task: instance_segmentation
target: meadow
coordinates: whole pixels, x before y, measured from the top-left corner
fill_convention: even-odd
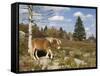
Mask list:
[[[19,71],[32,71],[47,70],[62,69],[66,69],[81,68],[87,68],[96,67],[96,44],[95,42],[83,41],[73,41],[65,39],[61,39],[60,37],[60,39],[62,43],[61,45],[61,49],[57,50],[58,49],[52,49],[52,51],[54,55],[53,59],[52,60],[48,58],[42,57],[41,56],[40,60],[36,61],[32,59],[31,58],[27,51],[28,49],[27,44],[28,46],[28,42],[27,38],[20,40],[19,55]]]

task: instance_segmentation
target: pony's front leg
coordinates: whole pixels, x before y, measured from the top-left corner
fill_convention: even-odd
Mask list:
[[[49,56],[48,57],[49,53],[49,51],[48,49],[46,56],[47,59]]]
[[[53,54],[50,48],[49,50],[48,50],[50,54],[50,58],[52,59],[53,58]]]

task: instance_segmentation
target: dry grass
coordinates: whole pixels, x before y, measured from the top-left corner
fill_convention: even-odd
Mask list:
[[[45,65],[40,65],[39,61],[35,61],[31,59],[27,52],[27,47],[26,47],[24,46],[27,46],[27,44],[21,45],[20,46],[20,52],[19,57],[20,55],[19,59],[20,57],[19,65],[20,71],[27,71],[42,70],[57,69],[73,68],[82,68],[91,67],[95,67],[96,65],[96,43],[92,43],[83,41],[70,41],[61,39],[62,43],[61,47],[62,46],[63,47],[59,50],[55,49],[52,49],[52,51],[54,55],[54,56],[53,60],[50,60],[49,58],[49,63],[47,63],[45,67]],[[24,47],[25,47],[25,50],[24,48]]]

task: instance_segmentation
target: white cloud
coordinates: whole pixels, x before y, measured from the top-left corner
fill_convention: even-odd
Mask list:
[[[94,34],[95,37],[95,31],[94,33],[92,29],[91,31],[91,27],[85,27],[86,35],[87,38],[93,34]]]
[[[78,11],[79,12],[75,12],[74,15],[75,16],[82,16],[80,17],[84,16],[82,12]]]
[[[68,19],[65,21],[70,22],[72,21],[72,19]]]
[[[71,8],[67,7],[66,6],[66,10],[71,10]]]
[[[52,27],[56,27],[58,25],[55,23],[50,23],[49,26]]]
[[[66,7],[54,7],[48,6],[44,6],[43,9],[46,10],[51,10],[55,12],[56,13],[60,12],[58,11],[63,11],[64,10],[68,11],[72,8]]]
[[[66,7],[54,7],[48,6],[44,6],[44,9],[47,10],[54,10],[58,11],[63,10],[70,10],[72,8]]]
[[[43,17],[41,13],[38,13],[34,11],[32,11],[33,15],[33,19],[35,20],[39,19],[37,20],[43,19]]]
[[[96,28],[96,25],[94,24],[91,25],[92,28]]]
[[[19,10],[20,14],[25,14],[23,13],[28,14],[28,9],[21,9]],[[33,15],[37,16],[35,15],[40,16],[41,16],[41,14],[34,11],[32,11]]]
[[[90,28],[88,27],[85,28],[86,31],[90,31]]]
[[[24,13],[28,13],[28,10],[26,5],[19,5],[19,13],[23,14]]]
[[[20,9],[19,12],[20,14],[27,13],[28,13],[28,9]]]
[[[66,7],[54,7],[51,9],[58,11],[64,10],[68,11],[72,8]]]
[[[83,14],[83,13],[79,11],[77,12],[76,12],[72,15],[76,17],[79,16],[84,20],[89,19],[87,18],[92,18],[94,16],[90,14]]]
[[[34,15],[37,16],[43,16],[39,13],[37,13],[33,11],[33,13],[32,11],[34,17]]]
[[[87,14],[86,17],[89,18],[93,17],[93,15],[89,14]]]
[[[48,18],[48,20],[55,21],[63,21],[64,19],[64,17],[62,16],[55,15],[55,16]]]
[[[91,31],[89,31],[85,34],[87,35],[86,38],[87,38],[93,34]]]

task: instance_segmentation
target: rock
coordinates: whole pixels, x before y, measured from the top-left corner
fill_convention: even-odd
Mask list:
[[[84,65],[88,64],[84,61],[76,58],[74,58],[74,60],[77,66],[79,67],[80,65]]]
[[[90,53],[87,53],[83,54],[83,57],[89,57],[90,55]]]
[[[64,60],[68,60],[70,58],[68,57],[64,57]]]
[[[60,69],[62,67],[58,65],[51,65],[53,66],[48,66],[47,69],[49,70],[56,69]]]
[[[70,51],[69,54],[71,57],[74,57],[75,53],[72,51]]]
[[[48,65],[51,61],[48,57],[47,59],[44,55],[44,57],[41,57],[39,60],[39,65],[40,65],[42,70],[46,69],[48,66]]]
[[[46,64],[50,63],[51,60],[50,59],[45,57],[41,57],[39,60],[40,65],[48,65]]]
[[[34,71],[36,70],[32,68],[31,70]]]
[[[61,66],[59,64],[59,60],[57,59],[52,61],[52,65],[48,65],[47,69],[51,70],[54,69],[61,69]]]

